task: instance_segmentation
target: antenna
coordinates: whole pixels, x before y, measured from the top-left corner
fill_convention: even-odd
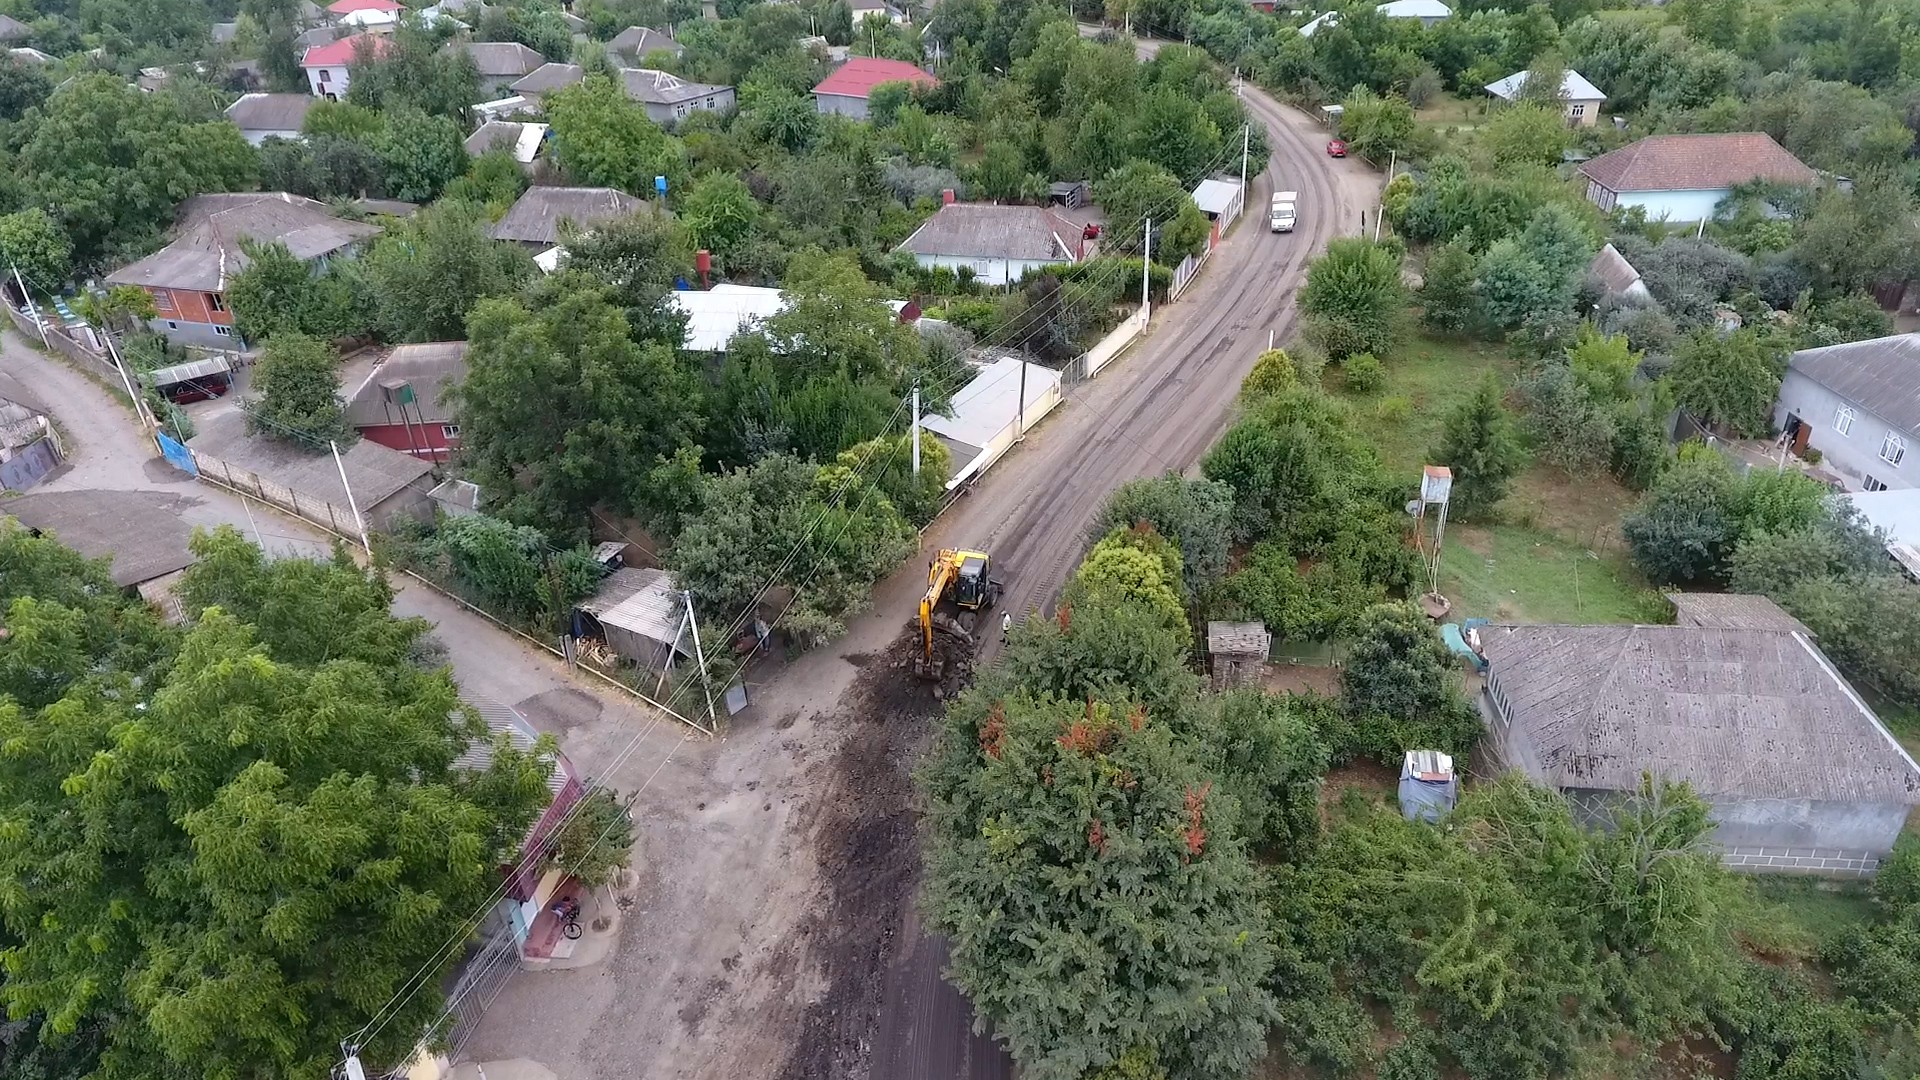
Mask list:
[[[1414,537],[1426,572],[1427,590],[1420,598],[1422,606],[1431,618],[1441,619],[1450,611],[1451,603],[1439,592],[1439,570],[1448,506],[1453,478],[1448,466],[1427,465],[1423,469],[1419,497],[1408,503],[1406,509],[1414,518]]]

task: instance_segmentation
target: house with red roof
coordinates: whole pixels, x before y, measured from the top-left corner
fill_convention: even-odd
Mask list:
[[[363,42],[375,57],[384,54],[389,46],[389,39],[373,33],[363,33],[306,49],[300,65],[313,95],[331,100],[343,100],[348,88],[350,66],[355,60]],[[357,2],[357,0],[341,0],[341,2]]]
[[[868,116],[868,98],[873,88],[884,83],[903,82],[930,87],[939,85],[935,77],[910,63],[885,58],[853,57],[813,89],[818,113],[864,119]]]
[[[397,14],[405,10],[405,6],[395,0],[336,0],[325,8],[335,21],[344,16],[358,12],[368,11]]]
[[[1764,132],[1652,135],[1580,164],[1579,172],[1587,181],[1587,198],[1604,211],[1639,206],[1650,221],[1693,222],[1712,219],[1719,203],[1737,187],[1757,180],[1810,186],[1818,181],[1817,174]]]

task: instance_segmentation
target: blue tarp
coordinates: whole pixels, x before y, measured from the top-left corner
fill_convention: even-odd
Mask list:
[[[155,437],[161,453],[169,463],[189,474],[197,477],[198,473],[197,466],[189,450],[181,443],[163,433],[156,432]]]

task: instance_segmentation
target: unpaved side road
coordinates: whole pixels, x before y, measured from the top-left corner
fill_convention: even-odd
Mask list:
[[[690,742],[636,803],[638,892],[616,951],[599,969],[522,974],[508,984],[462,1055],[477,1061],[534,1058],[566,1080],[836,1080],[1005,1077],[1008,1061],[989,1040],[971,1035],[967,1005],[939,978],[943,949],[920,933],[912,915],[918,860],[910,776],[940,705],[897,666],[902,633],[924,583],[924,554],[877,587],[874,608],[833,649],[805,656],[754,688],[757,718],[717,743]],[[925,546],[984,546],[993,553],[1013,611],[1046,606],[1083,550],[1088,519],[1108,492],[1127,479],[1190,467],[1229,421],[1237,386],[1273,331],[1284,341],[1294,322],[1292,299],[1307,258],[1333,236],[1354,231],[1376,201],[1381,178],[1359,162],[1324,157],[1324,130],[1248,87],[1247,102],[1269,129],[1273,158],[1246,197],[1247,213],[1189,293],[1112,369],[1072,391],[1063,406],[930,530]],[[1267,234],[1263,211],[1275,186],[1302,192],[1299,232]]]

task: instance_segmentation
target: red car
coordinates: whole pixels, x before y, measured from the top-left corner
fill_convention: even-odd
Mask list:
[[[1332,139],[1327,144],[1327,152],[1330,157],[1335,158],[1343,158],[1347,156],[1347,145],[1343,140],[1337,139]]]

